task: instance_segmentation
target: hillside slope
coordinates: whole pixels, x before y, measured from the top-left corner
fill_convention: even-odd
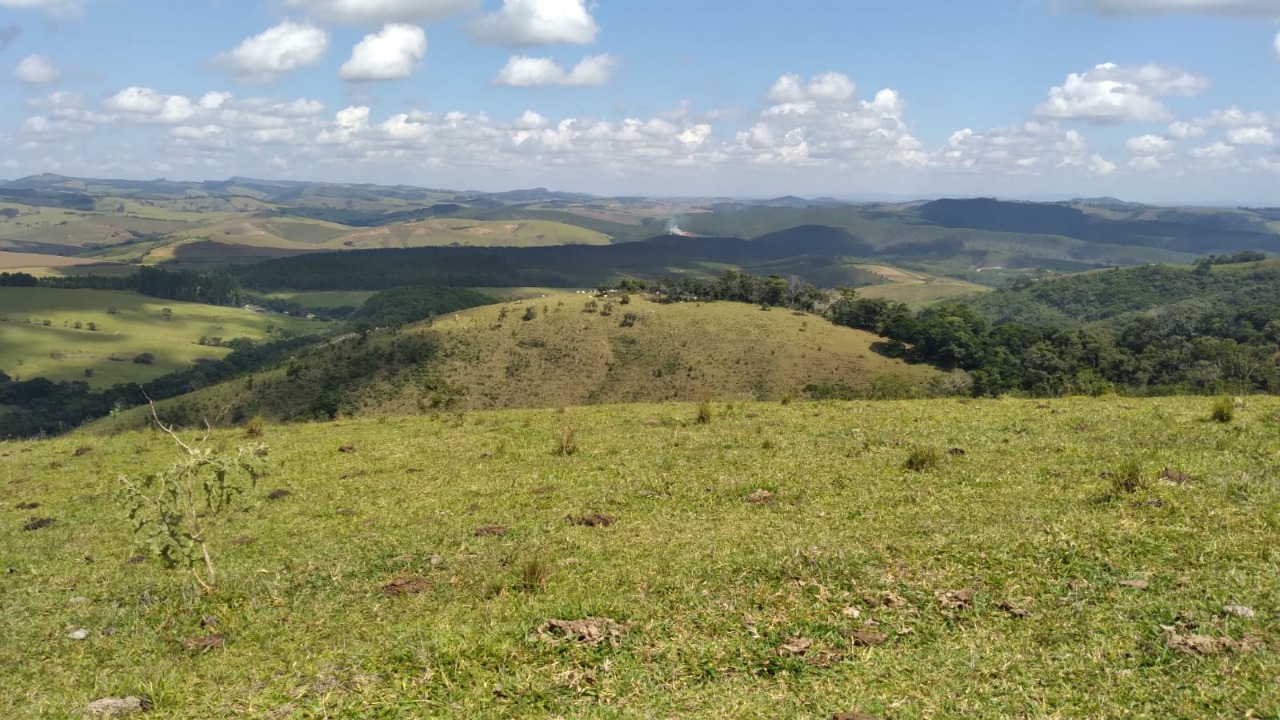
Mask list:
[[[943,374],[926,366],[913,366],[878,355],[871,346],[881,339],[867,332],[834,326],[822,318],[734,303],[659,305],[637,297],[625,306],[615,301],[606,316],[605,301],[576,293],[489,306],[444,316],[432,324],[343,338],[300,353],[284,367],[161,403],[166,420],[195,424],[228,410],[233,422],[259,414],[267,418],[293,420],[340,415],[350,416],[411,414],[435,408],[470,409],[560,407],[588,404],[635,402],[774,399],[801,394],[808,383],[833,383],[862,388],[890,376],[895,387],[926,389]],[[146,425],[147,416],[140,408],[94,424],[99,432]],[[597,312],[583,312],[591,301],[598,306]]]
[[[202,521],[218,571],[217,592],[201,593],[189,571],[167,570],[136,543],[116,479],[170,466],[174,444],[157,433],[0,444],[5,501],[0,511],[0,717],[79,717],[87,703],[106,695],[150,694],[156,707],[142,718],[276,717],[383,718],[826,718],[853,711],[881,718],[1274,718],[1280,710],[1274,682],[1280,671],[1280,488],[1274,480],[1277,398],[1250,398],[1232,424],[1210,423],[1205,399],[1095,399],[718,405],[704,424],[691,404],[516,411],[272,427],[252,441],[240,430],[213,433],[211,448],[265,442],[270,472],[230,513]],[[592,643],[559,638],[546,623],[590,619],[606,631]],[[938,450],[943,459],[920,473],[903,468],[916,446]],[[575,454],[553,453],[566,426],[577,429]],[[1126,471],[1142,482],[1129,494],[1115,488]]]

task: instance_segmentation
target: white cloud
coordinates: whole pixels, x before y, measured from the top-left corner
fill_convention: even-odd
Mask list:
[[[0,8],[17,9],[42,10],[55,17],[68,17],[78,15],[84,6],[84,0],[0,0]]]
[[[1194,96],[1208,89],[1209,83],[1206,78],[1188,73],[1176,67],[1150,64],[1141,66],[1122,66],[1105,62],[1084,73],[1071,73],[1063,84],[1050,89],[1048,100],[1035,108],[1036,116],[1059,119],[1076,119],[1099,123],[1109,123],[1168,120],[1169,110],[1156,98],[1166,96]]]
[[[1040,175],[1055,168],[1074,167],[1085,167],[1088,163],[1086,156],[1088,144],[1083,135],[1076,129],[1065,130],[1058,124],[1032,121],[1018,126],[1005,127],[979,132],[967,128],[953,133],[946,145],[934,156],[934,165],[970,172],[1023,175]]]
[[[524,47],[562,43],[573,44],[591,44],[600,30],[583,0],[503,0],[502,9],[475,19],[470,26],[472,36],[480,42],[499,45]]]
[[[1082,6],[1105,14],[1124,15],[1193,14],[1280,17],[1280,0],[1083,0]]]
[[[1130,152],[1139,155],[1158,155],[1168,153],[1173,149],[1174,143],[1166,138],[1156,135],[1149,134],[1131,138],[1126,142],[1126,146]]]
[[[22,59],[15,68],[14,77],[21,83],[32,85],[50,84],[58,81],[62,76],[62,72],[48,57],[37,54],[32,54]]]
[[[234,97],[232,94],[227,92],[209,92],[200,98],[199,104],[201,108],[208,110],[215,110],[221,107]]]
[[[152,89],[140,87],[130,87],[119,92],[106,101],[105,106],[108,110],[119,113],[132,122],[159,124],[180,124],[197,114],[200,107],[184,96],[178,95],[164,95]]]
[[[393,23],[429,23],[452,16],[477,11],[480,6],[480,0],[285,0],[286,7],[295,8],[306,12],[314,18],[327,23],[375,26]]]
[[[552,59],[523,56],[512,56],[495,79],[493,84],[516,87],[535,87],[556,85],[579,86],[600,86],[608,84],[619,61],[615,56],[604,54],[584,58],[568,72]]]
[[[229,52],[218,55],[210,61],[213,66],[229,71],[247,84],[262,84],[272,82],[282,74],[320,62],[328,50],[329,44],[328,33],[314,25],[285,21],[259,34],[246,39]]]
[[[410,25],[392,24],[385,26],[379,33],[366,35],[354,48],[351,57],[340,69],[340,75],[343,79],[353,81],[376,81],[400,79],[410,77],[426,55],[428,38],[422,28]]]
[[[1268,127],[1245,127],[1231,129],[1227,134],[1227,142],[1237,146],[1241,145],[1270,146],[1275,144],[1275,138],[1273,133]]]
[[[1106,159],[1101,155],[1095,154],[1090,158],[1089,167],[1090,172],[1096,175],[1108,175],[1114,172],[1117,168],[1116,164]]]
[[[1274,48],[1277,54],[1280,55],[1280,33],[1278,33],[1274,40]]]
[[[1175,121],[1168,126],[1168,132],[1174,139],[1187,139],[1202,137],[1206,132],[1204,128],[1195,124],[1182,121]]]
[[[1235,155],[1235,148],[1222,142],[1216,142],[1211,145],[1193,149],[1188,153],[1190,157],[1200,160],[1225,160]]]

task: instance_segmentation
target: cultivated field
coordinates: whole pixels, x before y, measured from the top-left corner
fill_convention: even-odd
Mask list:
[[[277,315],[259,314],[246,310],[164,300],[124,291],[75,290],[0,287],[0,371],[21,379],[44,377],[54,380],[84,380],[97,389],[122,382],[141,382],[187,366],[197,358],[222,358],[230,350],[196,344],[201,337],[220,337],[226,341],[238,337],[263,338],[270,327],[298,332],[314,331],[318,326],[314,322]],[[151,364],[134,363],[133,359],[146,352],[154,356]]]
[[[1271,718],[1280,713],[1274,679],[1280,674],[1280,488],[1275,475],[1280,399],[1248,398],[1231,423],[1210,422],[1207,399],[1104,399],[625,406],[475,413],[273,427],[253,441],[241,430],[214,433],[207,445],[222,449],[259,441],[269,446],[270,475],[242,499],[243,510],[203,519],[218,577],[216,590],[202,593],[190,571],[170,570],[135,544],[115,478],[165,468],[175,459],[173,442],[157,432],[0,445],[0,567],[0,716],[68,718],[103,696],[149,695],[152,718],[225,717],[810,717],[862,712],[878,718]]]

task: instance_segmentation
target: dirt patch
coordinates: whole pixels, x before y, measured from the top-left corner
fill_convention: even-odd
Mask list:
[[[148,557],[141,555],[135,555],[125,560],[125,563],[129,565],[138,565],[143,563],[147,561]]]
[[[347,444],[339,447],[338,450],[339,453],[348,454],[356,453],[357,449],[354,444]]]
[[[1149,588],[1150,584],[1148,580],[1139,578],[1140,579],[1134,579],[1122,581],[1116,583],[1120,586],[1132,589],[1141,590],[1145,590]]]
[[[975,594],[974,590],[966,588],[961,590],[941,592],[936,592],[935,597],[941,607],[947,610],[966,610],[972,608],[972,601]]]
[[[875,609],[881,608],[896,609],[900,609],[906,607],[908,603],[905,598],[891,591],[887,591],[876,595],[868,595],[863,598],[863,602],[869,607]]]
[[[34,518],[24,524],[22,529],[25,531],[36,531],[53,525],[56,521],[52,518]]]
[[[762,489],[758,489],[746,497],[747,502],[758,505],[770,505],[776,502],[775,496],[772,492]]]
[[[963,456],[967,454],[967,452],[964,448],[954,447],[947,451],[948,455],[955,457]]]
[[[568,520],[571,524],[579,526],[597,527],[608,527],[616,521],[613,517],[605,514],[590,514],[592,515],[568,516]]]
[[[93,448],[86,446],[81,446],[76,449],[73,453],[74,457],[81,457],[90,453],[93,452]]]
[[[547,495],[553,493],[555,490],[555,488],[551,486],[544,486],[533,489],[531,494],[538,495]]]
[[[198,652],[203,652],[224,647],[226,643],[226,635],[218,632],[203,636],[193,636],[186,639],[183,644],[186,650]]]
[[[473,534],[476,537],[482,537],[503,536],[507,535],[509,531],[506,527],[495,525],[485,526],[476,529]]]
[[[1251,607],[1240,605],[1227,605],[1222,608],[1223,614],[1234,616],[1239,618],[1251,620],[1256,617],[1255,611]]]
[[[349,508],[341,508],[336,511],[336,514],[347,517],[353,517],[358,514],[356,510]]]
[[[240,536],[228,541],[232,545],[243,546],[252,544],[257,541],[257,537],[247,536]]]
[[[85,709],[85,714],[90,717],[103,718],[125,717],[133,714],[147,712],[152,709],[152,701],[149,695],[140,695],[121,698],[109,697],[90,702]]]
[[[832,715],[830,720],[881,720],[878,716],[863,713],[853,712],[840,712]]]
[[[280,500],[291,496],[293,494],[289,491],[284,489],[278,489],[272,492],[266,497],[270,500]]]
[[[882,645],[887,641],[889,636],[885,633],[869,629],[863,628],[850,631],[846,633],[855,647],[874,647]]]
[[[622,623],[606,618],[589,617],[579,620],[549,620],[537,628],[533,634],[544,641],[555,643],[568,641],[592,647],[596,647],[606,643],[613,647],[617,646],[621,638],[634,626],[630,623]]]
[[[1160,480],[1177,484],[1186,484],[1192,482],[1192,478],[1186,474],[1166,467],[1162,472]]]
[[[41,503],[35,502],[19,502],[15,507],[15,509],[20,510],[33,510],[41,507]]]
[[[430,589],[431,584],[428,580],[418,577],[404,577],[394,579],[383,585],[382,592],[389,597],[393,597],[418,594]]]
[[[801,657],[808,653],[815,642],[811,639],[800,637],[794,637],[782,646],[778,648],[778,654],[784,657]]]
[[[1016,618],[1027,618],[1031,616],[1031,612],[1028,610],[1010,601],[1002,601],[996,604],[997,608]]]
[[[1166,644],[1168,648],[1177,653],[1193,655],[1215,655],[1230,652],[1248,652],[1260,645],[1261,641],[1257,637],[1247,636],[1239,641],[1228,637],[1214,637],[1194,634],[1184,635],[1175,632],[1168,633]]]

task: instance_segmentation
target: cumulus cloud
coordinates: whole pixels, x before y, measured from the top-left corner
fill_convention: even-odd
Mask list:
[[[1229,130],[1226,137],[1228,144],[1239,146],[1243,145],[1266,146],[1275,145],[1275,137],[1272,131],[1266,127],[1243,127]]]
[[[1126,142],[1126,146],[1130,152],[1139,155],[1159,155],[1167,153],[1173,149],[1174,143],[1166,138],[1151,133],[1137,137],[1131,138]]]
[[[607,54],[585,57],[568,72],[552,59],[523,56],[512,56],[495,79],[493,84],[514,87],[535,87],[559,85],[568,86],[601,86],[609,83],[613,70],[619,62],[618,58]]]
[[[1168,120],[1170,112],[1157,98],[1168,96],[1188,97],[1200,94],[1210,86],[1208,80],[1175,67],[1151,64],[1139,66],[1122,66],[1105,62],[1084,73],[1071,73],[1062,85],[1051,88],[1047,101],[1036,107],[1035,114],[1044,118],[1084,120],[1097,123],[1112,123]]]
[[[479,42],[504,46],[525,47],[563,43],[568,44],[591,44],[596,38],[599,28],[583,0],[503,0],[503,5],[498,11],[476,18],[470,25],[471,35]]]
[[[63,73],[48,57],[37,54],[32,54],[22,59],[15,68],[14,77],[23,84],[34,85],[50,84],[56,82],[62,77]]]
[[[427,49],[427,39],[422,27],[398,24],[386,25],[379,33],[366,35],[354,48],[351,57],[340,69],[340,75],[343,79],[353,81],[379,81],[409,78],[425,57]]]
[[[237,76],[241,81],[250,84],[262,84],[272,82],[282,74],[320,62],[329,48],[329,35],[324,30],[309,24],[285,21],[259,34],[246,39],[229,52],[218,55],[210,61],[213,66],[226,70]]]
[[[1230,145],[1222,142],[1216,142],[1210,145],[1193,149],[1188,153],[1190,157],[1198,160],[1219,161],[1229,159],[1235,155],[1236,149]]]
[[[1175,121],[1168,126],[1168,132],[1174,139],[1188,139],[1197,138],[1203,136],[1206,132],[1204,128],[1198,125],[1184,121]]]
[[[184,122],[198,113],[200,107],[188,98],[180,95],[165,95],[149,88],[135,86],[122,90],[107,100],[104,106],[107,110],[118,113],[132,122],[155,124],[178,124]]]
[[[301,10],[320,21],[327,23],[376,26],[392,23],[425,23],[437,21],[455,15],[473,12],[479,9],[481,0],[285,0],[285,6]]]
[[[944,147],[936,155],[935,164],[957,170],[986,173],[1005,173],[1017,175],[1041,174],[1056,168],[1086,166],[1088,143],[1080,132],[1074,129],[1064,129],[1058,123],[1031,121],[1018,126],[1002,127],[980,132],[967,128],[953,133]]]
[[[55,17],[67,17],[79,14],[83,8],[84,0],[0,0],[0,8],[41,10]]]
[[[1119,15],[1196,14],[1271,17],[1280,17],[1280,0],[1082,0],[1081,6],[1104,14]]]

